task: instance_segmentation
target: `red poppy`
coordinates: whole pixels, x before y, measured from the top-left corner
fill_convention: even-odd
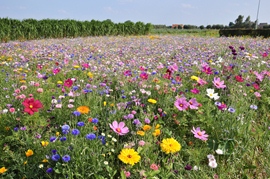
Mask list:
[[[33,98],[28,98],[24,100],[23,103],[22,103],[25,108],[24,107],[24,112],[27,112],[28,114],[32,115],[35,113],[33,112],[38,112],[38,109],[43,107],[42,103],[38,100],[36,100]]]
[[[245,81],[244,80],[240,75],[236,76],[235,77],[236,81],[241,82]]]
[[[70,79],[65,80],[64,85],[66,87],[71,87],[73,85],[73,81],[69,78]]]

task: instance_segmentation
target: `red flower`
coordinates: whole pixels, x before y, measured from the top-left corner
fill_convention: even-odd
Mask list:
[[[243,82],[244,81],[242,77],[239,75],[237,76],[235,76],[236,81],[241,82]]]
[[[70,78],[66,80],[65,79],[64,86],[69,88],[70,87],[73,85],[73,82]]]
[[[144,72],[143,71],[140,75],[140,78],[144,80],[147,80],[148,78],[148,74]]]
[[[33,112],[38,112],[38,109],[43,107],[42,103],[38,100],[36,100],[33,98],[28,98],[24,100],[23,103],[22,103],[25,108],[24,107],[24,112],[27,112],[28,114],[32,115],[35,113]]]

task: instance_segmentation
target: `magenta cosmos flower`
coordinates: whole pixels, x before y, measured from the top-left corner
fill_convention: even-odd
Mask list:
[[[116,133],[119,135],[124,135],[128,133],[129,131],[128,127],[125,127],[125,123],[123,122],[118,123],[117,121],[113,121],[112,124],[109,124],[111,129]]]
[[[189,102],[187,102],[185,97],[181,97],[183,98],[178,98],[174,103],[175,107],[179,110],[181,111],[186,110],[189,106],[190,105]]]
[[[205,134],[205,131],[201,131],[199,126],[198,128],[197,126],[196,130],[194,126],[192,131],[191,129],[191,131],[194,135],[194,137],[204,141],[208,140],[208,136],[209,135]]]
[[[38,109],[43,107],[42,103],[38,100],[36,100],[33,98],[28,98],[24,100],[22,104],[23,104],[24,108],[24,112],[26,112],[31,115],[35,114],[34,113],[34,112],[38,112]]]
[[[220,89],[221,88],[226,88],[226,84],[225,86],[224,81],[221,81],[220,78],[215,77],[213,83],[214,84],[216,88]]]
[[[189,100],[189,108],[192,109],[198,109],[199,104],[196,100],[196,98],[193,98]]]

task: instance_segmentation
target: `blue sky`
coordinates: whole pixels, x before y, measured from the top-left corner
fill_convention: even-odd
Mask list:
[[[103,20],[110,19],[116,23],[130,20],[134,22],[141,21],[145,23],[160,24],[168,25],[175,24],[205,25],[222,24],[227,26],[230,22],[234,22],[238,15],[243,15],[245,20],[246,16],[250,16],[252,21],[256,20],[258,6],[259,0],[0,0],[0,17],[2,18],[6,17],[20,20],[29,18],[33,18],[38,20],[47,18],[52,19],[71,19],[84,21],[85,20]],[[269,24],[270,22],[270,15],[269,10],[270,4],[270,0],[261,0],[261,4],[259,14],[259,23],[265,22]]]

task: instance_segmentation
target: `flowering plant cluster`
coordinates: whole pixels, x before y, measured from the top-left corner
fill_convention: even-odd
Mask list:
[[[161,35],[155,38],[146,36],[126,37],[93,37],[85,38],[40,40],[25,42],[12,42],[0,44],[0,79],[5,83],[1,83],[0,108],[0,133],[1,139],[0,178],[162,178],[251,178],[265,178],[269,175],[269,153],[270,63],[270,39],[191,37]]]

